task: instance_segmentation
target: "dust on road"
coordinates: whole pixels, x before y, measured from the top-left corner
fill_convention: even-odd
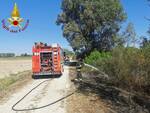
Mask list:
[[[32,92],[22,101],[15,107],[18,109],[26,109],[34,107],[38,107],[49,104],[50,103],[59,99],[68,94],[68,91],[70,87],[69,79],[68,74],[68,70],[66,67],[65,71],[61,77],[59,78],[52,79],[46,82],[45,82]],[[39,79],[37,80],[32,80],[32,82],[23,87],[21,90],[11,96],[9,100],[3,104],[0,105],[0,113],[66,113],[66,107],[65,100],[62,101],[55,104],[51,106],[50,106],[40,109],[32,111],[28,111],[18,112],[13,111],[11,107],[20,99],[34,87],[40,83],[41,82],[45,80],[46,79]]]

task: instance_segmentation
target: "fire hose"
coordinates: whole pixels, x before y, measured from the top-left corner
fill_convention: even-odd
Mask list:
[[[57,103],[73,95],[77,90],[76,90],[69,94],[61,98],[50,103],[49,104],[38,107],[23,109],[16,109],[15,107],[22,101],[32,92],[37,88],[44,83],[48,81],[52,81],[50,80],[47,80],[43,81],[37,85],[33,88],[19,100],[12,106],[12,110],[15,111],[28,111],[35,110],[47,107]],[[88,64],[84,64],[85,66],[90,67],[96,70],[99,70],[93,66],[92,66]],[[105,75],[104,72],[103,74]]]
[[[28,111],[35,110],[47,107],[57,103],[69,97],[74,94],[77,90],[76,90],[73,92],[61,98],[50,103],[49,104],[38,107],[24,109],[20,109],[14,108],[22,101],[33,91],[37,88],[44,83],[48,81],[52,81],[50,80],[46,80],[44,81],[43,81],[37,85],[33,88],[26,94],[18,101],[12,106],[12,110],[15,111]]]

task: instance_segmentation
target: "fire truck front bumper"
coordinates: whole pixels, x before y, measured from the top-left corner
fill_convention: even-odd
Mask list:
[[[63,74],[59,72],[41,72],[39,73],[33,73],[32,78],[55,78],[56,76],[56,78],[61,76]]]

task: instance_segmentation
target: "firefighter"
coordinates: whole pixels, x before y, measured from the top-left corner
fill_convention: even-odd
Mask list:
[[[82,67],[82,63],[83,62],[79,61],[76,66],[77,74],[77,78],[74,80],[81,81],[82,79],[81,69]]]

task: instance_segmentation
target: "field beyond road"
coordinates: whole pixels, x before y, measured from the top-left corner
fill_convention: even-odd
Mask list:
[[[13,74],[17,74],[17,73],[29,70],[31,70],[31,64],[32,66],[31,57],[23,58],[25,57],[17,57],[19,58],[15,57],[13,58],[0,58],[0,78],[8,77],[9,76]]]

